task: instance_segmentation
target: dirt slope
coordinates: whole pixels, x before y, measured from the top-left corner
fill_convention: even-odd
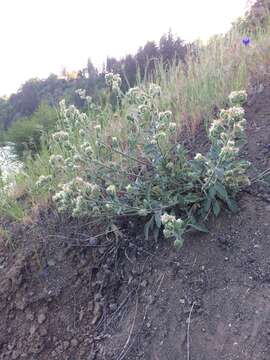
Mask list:
[[[0,359],[45,360],[49,359],[78,360],[119,360],[123,359],[172,360],[270,360],[270,188],[256,182],[247,192],[242,193],[239,199],[241,211],[237,216],[226,213],[210,224],[210,233],[205,235],[196,233],[187,238],[184,247],[178,253],[168,244],[160,244],[157,248],[150,244],[144,244],[137,228],[129,239],[129,247],[121,237],[107,240],[102,248],[99,242],[89,237],[91,226],[61,221],[52,212],[40,211],[35,225],[13,226],[13,239],[17,245],[17,250],[12,252],[0,243]],[[264,90],[250,98],[247,108],[248,130],[248,143],[244,151],[253,164],[252,176],[270,166],[270,84],[265,84]]]

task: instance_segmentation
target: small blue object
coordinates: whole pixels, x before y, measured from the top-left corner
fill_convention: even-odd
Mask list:
[[[242,40],[242,43],[246,46],[248,46],[250,43],[250,38],[246,36],[246,38],[245,36]]]

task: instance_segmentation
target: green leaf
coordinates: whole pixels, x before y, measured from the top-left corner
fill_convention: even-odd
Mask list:
[[[224,170],[220,168],[216,168],[215,171],[215,173],[217,177],[219,180],[223,180],[224,176]]]
[[[184,199],[185,203],[185,204],[196,203],[201,201],[202,199],[203,198],[198,195],[193,193],[188,193],[190,194],[186,195]]]
[[[214,200],[212,206],[213,208],[213,212],[216,217],[219,215],[221,209],[220,204],[218,200]]]
[[[145,145],[143,149],[144,149],[144,153],[147,155],[149,155],[151,153],[155,153],[157,149],[156,145],[152,144],[149,144]]]
[[[161,214],[162,213],[158,212],[154,214],[155,222],[156,225],[158,229],[161,227]]]
[[[208,192],[208,193],[210,197],[210,199],[214,199],[216,194],[216,190],[215,186],[211,186]]]
[[[149,202],[150,201],[151,189],[151,184],[149,184],[146,190],[146,198]]]
[[[149,239],[149,232],[151,228],[152,230],[154,222],[154,217],[152,216],[150,220],[145,224],[144,229],[145,240],[148,241]]]
[[[218,195],[220,199],[221,199],[226,201],[228,197],[228,194],[226,189],[224,185],[218,182],[215,184],[215,188]]]
[[[208,233],[209,231],[204,224],[192,223],[190,223],[189,226],[201,232]]]
[[[204,212],[207,213],[209,210],[211,206],[212,202],[212,200],[210,196],[206,196],[208,197],[204,200],[203,207]]]
[[[235,200],[231,199],[228,197],[226,200],[226,202],[228,206],[228,207],[233,213],[237,213],[239,209]]]
[[[183,245],[183,239],[182,238],[180,239],[176,239],[174,242],[174,246],[178,249],[182,247]]]

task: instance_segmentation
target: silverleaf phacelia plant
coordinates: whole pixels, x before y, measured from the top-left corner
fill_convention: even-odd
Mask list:
[[[249,162],[239,159],[239,150],[244,142],[244,128],[246,122],[242,106],[248,96],[245,91],[232,92],[229,98],[231,107],[220,112],[219,119],[213,121],[209,133],[211,148],[207,154],[198,154],[192,159],[188,158],[185,148],[177,142],[177,125],[170,110],[160,109],[162,90],[157,84],[151,84],[147,87],[136,87],[129,90],[126,94],[120,93],[121,77],[116,74],[106,74],[106,82],[110,89],[121,95],[121,106],[125,108],[125,112],[118,111],[113,118],[107,118],[102,109],[90,102],[88,114],[82,113],[73,106],[66,107],[64,102],[60,102],[60,118],[58,124],[58,131],[52,135],[50,145],[51,157],[50,161],[51,175],[39,179],[36,185],[43,186],[51,181],[59,187],[54,191],[53,198],[59,211],[68,212],[75,217],[89,216],[101,221],[115,221],[119,216],[141,217],[145,224],[146,239],[152,230],[156,239],[162,230],[165,238],[174,238],[176,247],[183,245],[183,234],[191,228],[205,231],[204,223],[210,214],[218,215],[223,204],[233,211],[237,208],[233,197],[241,188],[249,184],[247,173]],[[126,116],[127,136],[123,142],[120,136],[109,136],[106,131],[106,125],[120,116]],[[85,99],[85,92],[77,91]]]

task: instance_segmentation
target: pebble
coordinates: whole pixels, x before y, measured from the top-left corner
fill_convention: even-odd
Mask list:
[[[109,305],[110,310],[112,311],[116,311],[117,309],[117,304],[113,303]]]
[[[50,266],[51,267],[56,265],[56,263],[54,259],[49,259],[47,262],[48,266]]]
[[[64,341],[63,344],[63,348],[66,350],[69,346],[69,342],[68,341]]]
[[[16,308],[20,310],[24,310],[26,308],[26,304],[23,298],[22,300],[20,300],[16,301]]]
[[[36,329],[36,327],[37,326],[33,325],[31,326],[29,331],[31,336],[35,333]]]
[[[20,356],[20,352],[17,350],[16,350],[12,352],[12,356],[10,357],[14,360],[16,359]]]
[[[76,347],[78,344],[78,340],[74,338],[74,339],[71,340],[71,346]]]
[[[30,312],[26,314],[26,319],[32,321],[34,320],[34,314]]]
[[[145,280],[143,280],[140,285],[141,285],[141,287],[145,288],[147,285],[147,281]]]
[[[45,327],[41,327],[40,331],[40,335],[42,336],[46,336],[47,334],[47,329]]]
[[[38,315],[38,323],[41,324],[46,320],[46,317],[44,313],[42,313]]]

